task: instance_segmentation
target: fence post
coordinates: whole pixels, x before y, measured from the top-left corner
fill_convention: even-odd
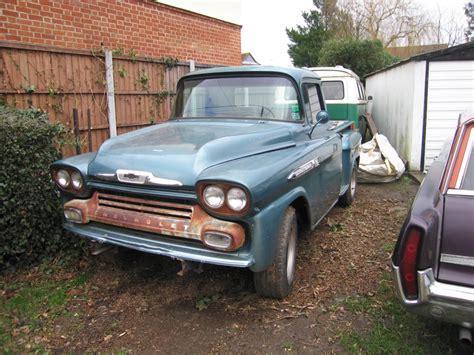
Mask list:
[[[112,51],[109,49],[104,49],[105,55],[106,82],[107,84],[107,97],[108,119],[109,125],[110,137],[115,137],[117,134],[116,113],[115,110],[114,85],[113,68]]]
[[[196,71],[195,70],[195,61],[193,60],[189,60],[189,64],[190,72]]]

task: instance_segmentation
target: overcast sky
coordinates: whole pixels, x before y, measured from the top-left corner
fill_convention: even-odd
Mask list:
[[[184,0],[158,0],[161,2],[166,3],[210,16],[220,18],[227,21],[242,24],[241,38],[242,52],[251,52],[255,59],[262,64],[291,66],[291,61],[287,53],[289,41],[284,28],[304,24],[301,13],[314,7],[312,0]],[[467,0],[417,0],[428,11],[437,12],[438,5],[443,13],[447,14],[454,11],[460,20],[467,24],[463,12],[463,7]]]

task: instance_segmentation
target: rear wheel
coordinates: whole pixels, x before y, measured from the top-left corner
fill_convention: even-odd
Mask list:
[[[289,207],[285,212],[281,222],[279,233],[278,233],[276,254],[272,265],[267,269],[261,272],[254,273],[254,282],[257,293],[262,296],[280,299],[286,297],[291,291],[295,276],[295,272],[297,248],[297,219],[294,207]]]
[[[339,197],[338,204],[343,207],[347,207],[351,205],[354,199],[357,185],[357,164],[354,164],[352,169],[351,178],[348,189],[346,191],[343,195]]]

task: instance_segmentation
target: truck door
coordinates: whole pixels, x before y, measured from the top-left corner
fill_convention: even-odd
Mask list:
[[[315,170],[313,182],[314,186],[315,196],[311,196],[312,209],[314,213],[313,217],[313,221],[318,221],[325,215],[338,199],[341,185],[342,157],[342,149],[340,136],[329,130],[329,123],[319,125],[314,129],[310,139],[310,143],[314,150],[313,154],[317,159],[318,165]],[[312,124],[316,124],[316,117],[317,113],[325,108],[319,83],[307,83],[303,85],[303,100],[307,117]]]

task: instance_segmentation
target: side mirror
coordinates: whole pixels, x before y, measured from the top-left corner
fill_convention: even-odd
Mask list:
[[[373,100],[373,96],[369,95],[367,99],[370,101],[371,100]]]
[[[316,116],[316,125],[321,124],[327,123],[330,119],[330,116],[328,112],[324,110],[320,111],[319,111]]]
[[[319,124],[323,124],[327,123],[330,119],[330,116],[328,112],[324,110],[322,110],[318,112],[316,116],[316,122],[312,127],[309,133],[308,134],[310,138],[314,130]]]

